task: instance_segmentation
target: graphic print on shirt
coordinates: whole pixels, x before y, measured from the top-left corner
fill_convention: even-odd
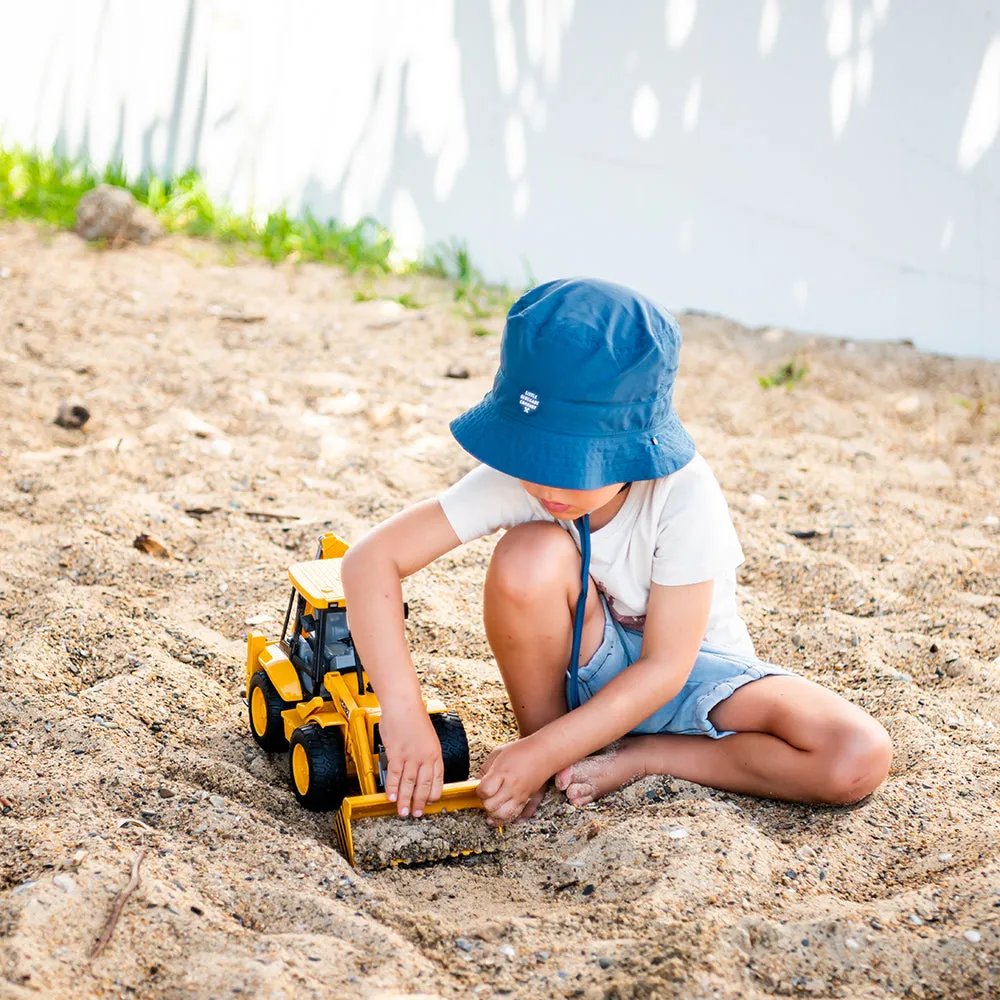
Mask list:
[[[640,632],[644,630],[646,615],[626,615],[616,610],[614,598],[599,581],[595,581],[598,590],[605,600],[612,618],[627,630]]]

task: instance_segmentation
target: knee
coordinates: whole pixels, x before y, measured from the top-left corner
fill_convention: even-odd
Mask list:
[[[826,748],[818,751],[823,761],[818,777],[816,793],[819,800],[832,805],[847,805],[858,801],[876,789],[887,777],[892,755],[892,746],[889,734],[872,718],[867,725],[846,727],[830,735]]]
[[[548,522],[528,522],[509,530],[497,544],[492,557],[486,581],[487,591],[516,603],[531,603],[541,595],[551,595],[554,588],[566,588],[580,573],[580,557],[573,540],[564,528]]]

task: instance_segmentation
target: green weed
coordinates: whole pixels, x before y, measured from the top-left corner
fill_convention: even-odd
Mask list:
[[[434,247],[421,264],[421,269],[428,273],[451,279],[454,286],[453,298],[460,313],[475,319],[483,319],[508,310],[515,297],[506,285],[490,285],[479,270],[473,265],[466,244],[461,241],[454,240]]]
[[[129,189],[138,202],[152,210],[166,230],[243,249],[274,263],[312,261],[335,265],[371,278],[390,273],[421,273],[452,281],[455,303],[461,312],[478,320],[510,307],[514,297],[505,286],[491,286],[472,262],[465,244],[455,240],[432,249],[424,259],[400,264],[395,260],[393,235],[376,220],[368,216],[349,226],[332,219],[321,221],[307,211],[302,217],[294,217],[281,208],[262,218],[253,212],[237,212],[212,200],[200,175],[192,170],[167,181],[149,174],[130,179],[119,163],[98,172],[85,163],[33,153],[19,148],[0,149],[0,219],[30,219],[63,229],[74,227],[77,204],[82,196],[102,182]],[[395,299],[407,308],[421,308],[409,293]],[[356,302],[378,297],[368,287],[355,293]],[[236,263],[236,250],[227,250],[222,260],[228,264]]]
[[[0,150],[0,218],[37,220],[60,228],[73,228],[77,204],[82,196],[102,182],[129,189],[138,202],[150,208],[167,230],[226,244],[241,244],[252,253],[277,263],[285,260],[330,262],[352,271],[389,273],[392,236],[375,219],[367,218],[348,226],[331,219],[323,223],[307,212],[302,218],[292,217],[282,208],[259,220],[253,212],[240,213],[213,202],[201,177],[193,170],[167,181],[148,174],[131,180],[119,164],[112,164],[99,173],[85,164],[55,157],[46,157],[14,147]]]
[[[418,301],[409,293],[404,293],[393,298],[393,300],[403,306],[407,309],[414,310],[423,308],[422,304]]]
[[[796,365],[796,359],[792,358],[769,376],[758,376],[758,382],[762,388],[767,389],[779,386],[783,386],[789,391],[807,374],[807,365]]]

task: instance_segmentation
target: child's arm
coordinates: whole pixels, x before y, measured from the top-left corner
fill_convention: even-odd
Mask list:
[[[384,522],[350,548],[342,564],[342,577],[349,613],[351,634],[382,707],[380,731],[389,761],[385,791],[396,804],[400,815],[421,815],[425,803],[440,798],[443,779],[443,766],[440,745],[425,709],[405,635],[401,581],[461,543],[437,500],[427,500],[407,509]]]
[[[651,585],[641,656],[579,708],[558,718],[531,735],[497,750],[488,762],[478,791],[493,819],[507,822],[517,817],[530,797],[556,772],[619,739],[680,692],[691,671],[705,633],[712,601],[713,583],[709,581],[683,586]]]

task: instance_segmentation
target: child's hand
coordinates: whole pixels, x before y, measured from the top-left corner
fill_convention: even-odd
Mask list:
[[[490,820],[498,824],[507,823],[517,819],[551,776],[547,763],[541,760],[537,748],[531,742],[531,737],[526,737],[497,748],[491,753],[480,771],[480,783],[477,792],[490,816]]]
[[[444,772],[440,743],[426,712],[410,713],[401,720],[386,718],[384,706],[380,725],[380,734],[388,761],[385,789],[390,801],[396,802],[398,815],[405,817],[411,813],[416,817],[422,816],[424,805],[441,798]]]

